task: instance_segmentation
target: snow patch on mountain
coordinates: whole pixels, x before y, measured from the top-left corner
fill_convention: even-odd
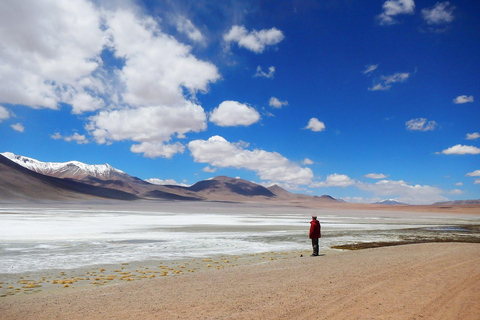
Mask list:
[[[103,180],[114,180],[126,175],[124,172],[113,167],[108,164],[96,165],[90,165],[76,161],[71,161],[62,163],[50,162],[42,162],[35,159],[19,155],[16,155],[10,152],[5,152],[0,154],[14,162],[28,169],[41,174],[61,178],[70,178],[80,180],[89,177],[91,177]]]
[[[407,205],[406,203],[400,202],[395,199],[387,199],[377,202],[373,203],[375,204],[388,205]]]

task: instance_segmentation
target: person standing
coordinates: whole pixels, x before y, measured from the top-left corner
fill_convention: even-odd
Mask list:
[[[321,227],[316,215],[312,215],[312,219],[310,223],[311,224],[310,228],[309,237],[312,241],[313,253],[311,256],[318,256],[319,254],[319,238],[321,238]]]

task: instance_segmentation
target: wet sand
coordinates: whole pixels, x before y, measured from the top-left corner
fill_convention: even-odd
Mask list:
[[[252,257],[243,264],[233,267],[218,268],[206,267],[205,272],[192,272],[170,277],[156,277],[142,281],[131,281],[105,286],[96,286],[70,290],[66,288],[30,296],[26,295],[0,298],[0,319],[373,319],[478,319],[480,306],[480,245],[475,243],[429,243],[340,252],[329,251],[321,257],[300,256],[296,253],[286,254],[280,259],[273,253]]]

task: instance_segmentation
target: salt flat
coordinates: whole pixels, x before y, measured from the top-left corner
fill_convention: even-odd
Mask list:
[[[458,239],[479,237],[478,232],[468,228],[479,224],[479,215],[430,211],[366,210],[348,210],[336,208],[310,208],[249,203],[149,201],[125,202],[115,201],[92,201],[88,202],[50,202],[30,204],[5,204],[0,210],[0,283],[0,296],[7,297],[49,292],[62,288],[76,289],[163,276],[169,276],[247,264],[253,264],[308,255],[311,247],[308,237],[310,214],[317,214],[322,225],[321,252],[331,254],[340,251],[329,249],[333,246],[370,242],[393,242],[419,238],[438,240],[447,237]]]

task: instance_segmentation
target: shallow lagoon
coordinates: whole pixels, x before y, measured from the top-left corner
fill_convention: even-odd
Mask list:
[[[161,202],[137,201],[139,202],[83,203],[5,204],[0,209],[0,273],[20,273],[50,269],[70,269],[101,264],[111,264],[137,261],[172,260],[209,257],[219,255],[238,255],[273,251],[310,250],[308,235],[310,215],[316,213],[322,225],[321,251],[329,250],[330,246],[349,243],[398,240],[412,229],[424,228],[425,232],[454,232],[461,233],[467,231],[456,226],[478,223],[478,216],[455,214],[382,211],[362,211],[284,207],[250,204],[190,202]]]

